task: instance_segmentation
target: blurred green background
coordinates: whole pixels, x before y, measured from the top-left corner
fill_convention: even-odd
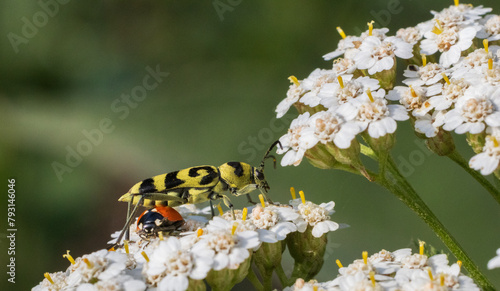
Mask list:
[[[116,200],[134,184],[150,176],[197,165],[219,165],[228,161],[242,161],[257,165],[270,143],[280,137],[296,114],[294,109],[282,120],[275,120],[274,108],[284,98],[289,85],[288,76],[294,74],[301,80],[317,67],[328,68],[331,64],[322,60],[322,55],[335,49],[339,37],[334,27],[341,25],[347,34],[358,34],[371,19],[388,27],[393,35],[398,28],[411,26],[431,18],[430,9],[440,10],[454,1],[230,1],[226,0],[210,1],[24,1],[5,0],[0,2],[0,94],[1,128],[0,157],[3,188],[7,189],[7,178],[16,178],[16,285],[2,279],[1,290],[27,290],[43,280],[43,273],[65,270],[69,263],[62,256],[68,249],[76,257],[105,247],[111,233],[120,229],[125,221],[126,205]],[[413,240],[421,239],[439,248],[444,247],[422,221],[387,191],[357,176],[341,172],[320,170],[304,162],[300,166],[272,169],[268,163],[267,178],[272,188],[270,195],[276,201],[286,202],[289,198],[289,186],[304,190],[308,199],[318,203],[335,200],[336,212],[331,219],[351,226],[330,234],[326,262],[317,279],[321,281],[332,280],[337,274],[336,258],[346,264],[361,256],[362,251],[392,250],[413,246]],[[398,163],[412,160],[414,164],[408,178],[423,198],[493,282],[500,287],[500,270],[486,271],[486,264],[500,246],[500,207],[473,179],[447,159],[429,155],[412,132],[409,124],[403,123],[398,130],[394,157]],[[147,67],[169,73],[154,89],[147,91],[143,101],[128,104],[120,100],[123,95],[140,94],[145,76],[149,74]],[[5,236],[7,227],[7,194],[5,190],[0,205],[0,219],[2,278],[6,271],[8,241]],[[87,155],[58,177],[53,167],[54,162],[65,164],[69,149],[79,148]],[[83,131],[94,133],[102,123],[111,122],[111,129],[90,147]],[[472,2],[494,8],[494,14],[500,11],[498,0]],[[461,151],[468,160],[472,154],[460,135],[458,141]],[[232,200],[239,207],[245,205],[246,198]],[[40,3],[52,3],[46,12]],[[151,86],[156,79],[147,79]]]

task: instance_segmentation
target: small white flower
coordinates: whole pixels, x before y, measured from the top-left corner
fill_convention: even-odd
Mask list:
[[[403,28],[399,29],[396,33],[396,36],[400,38],[406,42],[412,45],[414,45],[418,43],[423,37],[423,32],[417,27],[409,27],[407,28]]]
[[[301,203],[295,206],[298,211],[300,218],[295,222],[300,233],[306,230],[307,225],[313,226],[312,233],[313,237],[320,237],[324,234],[328,232],[337,230],[339,228],[339,224],[330,220],[330,215],[334,213],[333,209],[335,204],[332,200],[328,203],[324,203],[317,205],[309,201],[304,202],[306,203]]]
[[[419,269],[427,265],[428,256],[424,255],[418,254],[414,254],[409,256],[404,257],[401,261],[403,268],[414,269]]]
[[[403,258],[411,255],[411,249],[407,248],[408,249],[402,249],[391,252],[385,250],[381,250],[380,252],[374,254],[368,258],[368,260],[377,272],[377,274],[381,274],[386,275],[394,273],[401,268],[401,261]]]
[[[189,283],[189,278],[196,280],[201,280],[205,278],[212,265],[212,258],[205,253],[201,252],[192,253],[182,248],[179,240],[175,237],[170,237],[166,240],[160,241],[158,246],[150,257],[150,261],[144,265],[143,273],[149,283],[158,287],[158,290],[187,290]]]
[[[55,273],[50,273],[49,275],[52,280],[55,283],[52,283],[46,278],[41,281],[38,285],[32,288],[32,291],[48,291],[65,290],[63,289],[69,285],[66,281],[67,276],[65,272],[57,272]]]
[[[455,130],[456,133],[461,134],[468,132],[472,134],[476,134],[481,132],[485,129],[486,125],[493,126],[500,126],[500,112],[497,111],[500,106],[500,91],[496,90],[496,88],[482,85],[471,87],[465,92],[463,97],[458,100],[455,105],[455,108],[446,113],[443,128],[448,131]]]
[[[281,166],[286,166],[291,165],[298,166],[303,158],[305,151],[311,148],[316,144],[317,140],[314,136],[314,130],[309,127],[309,121],[310,114],[307,112],[300,115],[292,121],[287,134],[283,135],[279,140],[283,148],[276,149],[278,154],[282,154],[286,152],[281,161]]]
[[[254,225],[258,228],[256,232],[259,232],[259,239],[264,235],[270,235],[266,233],[268,232],[272,233],[274,238],[277,240],[273,241],[263,241],[266,242],[270,242],[271,243],[284,240],[288,234],[288,233],[297,231],[297,227],[294,223],[290,222],[296,219],[299,215],[293,211],[293,209],[286,207],[268,206],[264,208],[260,206],[256,206],[252,211],[252,221]]]
[[[340,289],[345,291],[352,290],[377,291],[385,290],[378,284],[373,284],[370,280],[365,273],[361,272],[354,273],[356,274],[340,277],[338,282]]]
[[[333,66],[332,69],[333,73],[339,76],[341,75],[348,74],[352,74],[357,68],[355,62],[352,58],[350,58],[344,57],[346,58],[341,58],[337,59],[333,62]]]
[[[338,44],[336,50],[327,54],[326,53],[323,57],[324,60],[331,60],[336,58],[344,54],[347,50],[354,49],[358,49],[361,44],[362,39],[360,38],[362,37],[352,36],[346,36],[346,38],[341,39]]]
[[[323,289],[322,284],[317,282],[313,280],[306,282],[302,279],[298,278],[294,284],[294,285],[284,288],[283,291],[313,291],[315,290],[320,291],[331,290],[329,289]]]
[[[428,114],[421,116],[417,116],[415,122],[415,130],[420,133],[425,134],[426,137],[429,138],[436,136],[439,131],[439,129],[444,123],[444,118],[446,111],[439,111],[435,110],[432,115]]]
[[[70,272],[71,272],[69,280],[73,282],[88,282],[92,279],[96,278],[107,268],[108,264],[108,260],[106,257],[108,251],[104,249],[87,255],[85,255],[76,259],[74,264],[69,267]]]
[[[331,110],[326,111],[321,111],[313,115],[309,120],[310,126],[314,131],[314,135],[321,144],[326,144],[333,141],[335,145],[339,148],[345,149],[350,147],[352,141],[360,131],[358,126],[353,123],[346,123],[342,117]]]
[[[368,69],[368,73],[372,75],[379,72],[392,69],[395,63],[395,56],[405,59],[411,58],[413,56],[412,49],[412,45],[396,37],[388,37],[383,40],[373,36],[370,36],[364,39],[359,51],[354,58],[358,69]]]
[[[470,53],[466,56],[461,58],[459,62],[455,64],[452,68],[452,77],[456,79],[465,78],[469,81],[474,78],[478,79],[482,79],[482,75],[488,73],[484,71],[488,70],[488,60],[493,57],[493,60],[497,59],[494,57],[499,48],[498,46],[490,46],[488,52],[488,53],[482,48],[477,49]]]
[[[496,252],[497,255],[491,259],[489,260],[487,265],[488,269],[500,268],[500,247]]]
[[[352,99],[357,97],[361,95],[368,89],[372,91],[378,90],[380,87],[379,81],[376,79],[368,77],[363,77],[352,79],[353,75],[341,75],[343,86],[336,82],[325,84],[318,94],[321,99],[320,103],[325,107],[329,109],[335,108],[347,102]]]
[[[490,41],[495,41],[500,39],[500,16],[498,15],[489,15],[484,18],[483,24],[480,31],[478,31],[477,36],[479,38],[487,38],[489,42]]]
[[[433,96],[428,100],[431,105],[431,107],[437,110],[446,110],[452,107],[458,99],[459,100],[463,95],[470,86],[468,82],[463,79],[449,79],[450,83],[445,83],[439,95]]]
[[[321,98],[318,97],[318,94],[322,88],[324,86],[329,83],[337,82],[337,75],[331,70],[316,69],[305,79],[302,81],[301,85],[306,92],[303,96],[299,101],[302,103],[311,107],[314,107],[320,104]]]
[[[434,63],[429,63],[424,66],[419,67],[415,65],[416,70],[412,70],[408,69],[404,71],[404,76],[408,78],[402,81],[405,85],[420,86],[426,85],[429,86],[437,83],[443,78],[442,74],[446,70],[438,64]]]
[[[461,54],[461,52],[467,49],[472,45],[472,41],[476,34],[476,29],[472,27],[468,27],[461,29],[455,25],[451,27],[444,27],[437,35],[434,31],[429,31],[424,34],[425,39],[421,41],[421,54],[431,55],[439,51],[441,52],[439,63],[444,67],[447,68],[459,61]]]
[[[431,104],[428,99],[432,96],[441,93],[442,84],[438,83],[440,84],[435,84],[429,87],[421,87],[417,86],[411,87],[397,86],[387,94],[386,98],[394,101],[398,101],[409,111],[411,111],[413,116],[423,116],[429,112],[432,108]]]
[[[485,8],[481,5],[474,7],[472,5],[462,4],[457,5],[452,5],[446,8],[439,12],[431,11],[435,19],[439,20],[443,26],[450,27],[471,25],[475,21],[480,19],[482,15],[492,11],[492,8]]]
[[[396,120],[400,121],[407,120],[409,117],[405,108],[401,105],[388,105],[385,97],[385,91],[381,89],[372,93],[373,100],[372,102],[366,92],[357,98],[340,106],[337,111],[340,114],[348,121],[352,121],[359,126],[361,131],[368,129],[368,134],[375,139],[386,135],[387,134],[394,133],[397,127]]]
[[[285,114],[294,103],[297,102],[304,92],[304,90],[300,84],[298,85],[294,83],[292,83],[289,88],[287,92],[287,97],[280,102],[277,106],[276,110],[275,110],[277,114],[277,118],[280,118],[285,115]]]
[[[494,135],[488,135],[485,140],[485,144],[481,153],[477,154],[470,159],[469,164],[470,168],[480,171],[482,175],[489,175],[498,168],[500,161],[500,147],[499,143],[500,137],[498,129]]]
[[[206,254],[211,254],[210,257],[213,261],[213,270],[221,270],[225,268],[236,269],[249,257],[249,249],[252,249],[256,247],[260,244],[258,233],[254,231],[246,231],[231,233],[231,231],[221,230],[214,230],[201,237],[200,241],[193,246],[192,251],[195,254],[201,253]]]

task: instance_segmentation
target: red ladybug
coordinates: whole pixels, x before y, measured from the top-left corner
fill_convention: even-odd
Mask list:
[[[142,237],[147,237],[156,236],[160,231],[166,234],[170,234],[175,231],[179,229],[184,223],[182,216],[173,208],[169,206],[154,206],[156,207],[147,210],[142,213],[139,217],[137,221],[137,230],[138,234]]]

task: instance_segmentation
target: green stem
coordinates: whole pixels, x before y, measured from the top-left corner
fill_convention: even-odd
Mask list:
[[[463,267],[468,271],[470,276],[479,286],[483,290],[495,290],[493,286],[488,280],[480,271],[477,265],[472,261],[464,250],[434,214],[428,207],[398,170],[394,162],[390,156],[386,174],[384,176],[380,176],[376,181],[378,184],[388,189],[394,194],[420,217],[435,233],[454,255],[458,260],[462,261]]]
[[[500,192],[482,175],[477,171],[469,167],[468,162],[458,153],[459,152],[455,150],[446,156],[449,158],[461,167],[467,172],[487,190],[496,201],[500,204]]]
[[[273,290],[272,287],[272,275],[273,273],[271,271],[270,275],[266,274],[261,274],[263,278],[264,282],[263,283],[263,290],[269,291]]]
[[[285,273],[280,263],[276,268],[275,271],[278,276],[279,279],[283,288],[289,286],[293,284],[293,283],[290,282],[290,280]]]
[[[246,278],[250,281],[257,291],[264,291],[264,287],[263,286],[257,277],[251,265],[250,267]]]

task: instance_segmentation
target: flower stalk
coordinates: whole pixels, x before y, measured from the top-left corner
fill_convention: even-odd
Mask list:
[[[384,176],[379,176],[375,182],[380,185],[386,188],[395,195],[407,206],[412,210],[427,224],[454,255],[455,257],[463,263],[463,267],[468,271],[471,278],[480,286],[482,290],[495,290],[492,284],[482,273],[465,251],[434,214],[398,170],[392,158],[389,163],[388,170]]]

